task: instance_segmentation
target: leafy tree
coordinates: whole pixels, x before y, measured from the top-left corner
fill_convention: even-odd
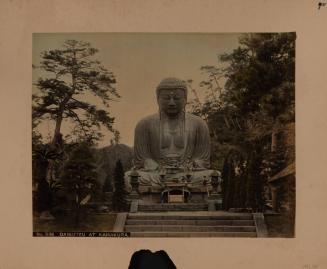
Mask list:
[[[271,129],[278,130],[283,124],[294,121],[295,108],[295,33],[283,33],[281,34],[251,34],[243,35],[240,39],[240,46],[231,53],[220,55],[219,60],[219,66],[202,66],[200,70],[208,75],[208,79],[200,82],[200,88],[206,91],[206,100],[192,111],[207,119],[213,137],[221,142],[235,144],[244,137],[248,140],[260,139],[271,133]]]
[[[64,42],[62,49],[55,49],[44,51],[41,55],[42,59],[39,68],[47,74],[43,77],[39,77],[36,85],[40,93],[33,95],[33,121],[38,123],[45,119],[55,121],[55,126],[54,131],[50,145],[53,150],[58,148],[57,142],[60,138],[61,127],[64,120],[69,120],[75,124],[74,134],[82,138],[82,140],[93,141],[99,138],[100,134],[94,129],[104,125],[108,130],[113,131],[113,126],[114,118],[109,115],[108,111],[98,108],[89,102],[85,101],[87,94],[92,94],[99,98],[103,104],[109,107],[109,102],[115,98],[120,98],[114,86],[116,82],[115,78],[112,72],[108,71],[99,61],[94,60],[94,55],[99,51],[86,42],[73,40],[68,40]],[[51,169],[52,163],[51,161],[48,168]],[[51,181],[51,177],[46,180]]]
[[[127,208],[127,204],[126,197],[127,193],[125,189],[124,178],[124,172],[122,163],[119,159],[116,163],[116,165],[114,173],[114,183],[113,202],[113,209],[117,211],[125,211]]]
[[[231,53],[220,55],[217,66],[201,66],[201,71],[207,74],[207,79],[200,83],[200,89],[204,91],[206,97],[203,103],[198,102],[198,98],[194,98],[191,108],[192,112],[202,117],[207,121],[210,130],[212,149],[212,164],[214,168],[223,169],[224,188],[225,194],[224,203],[227,208],[241,205],[250,206],[259,211],[262,205],[261,191],[269,176],[285,165],[283,148],[277,148],[277,133],[287,124],[295,121],[295,33],[273,34],[245,34],[239,40],[239,47]],[[246,165],[241,174],[242,181],[233,172],[239,159],[238,155],[245,157]],[[196,91],[192,85],[192,91]]]
[[[48,171],[47,169],[50,161],[56,166],[63,161],[63,156],[62,151],[54,151],[48,144],[44,144],[38,140],[34,140],[32,147],[32,173],[33,185],[35,189],[33,196],[33,206],[35,210],[39,212],[51,210],[54,202],[53,183],[46,180]]]
[[[223,103],[234,112],[234,117],[239,123],[240,129],[246,131],[249,139],[253,139],[261,138],[271,132],[272,129],[277,129],[283,124],[294,121],[295,91],[295,33],[284,33],[282,34],[253,34],[243,36],[240,40],[240,47],[229,54],[221,55],[220,60],[229,64],[225,70],[225,74],[227,79],[224,93],[222,97]]]
[[[68,200],[71,207],[75,213],[75,222],[77,226],[79,224],[80,220],[81,211],[91,198],[97,188],[97,184],[96,180],[97,176],[95,162],[92,153],[90,149],[90,145],[86,143],[82,143],[74,150],[73,150],[68,161],[67,161],[63,167],[63,171],[61,177],[62,185],[66,194]]]

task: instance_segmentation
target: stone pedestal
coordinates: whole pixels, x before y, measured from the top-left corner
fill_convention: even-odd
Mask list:
[[[179,204],[183,204],[183,206],[187,204],[196,211],[204,208],[203,204],[207,209],[203,210],[216,211],[222,209],[222,197],[220,185],[221,181],[219,171],[213,171],[208,181],[205,177],[203,183],[204,184],[192,184],[190,174],[185,175],[180,178],[171,178],[165,174],[160,174],[161,186],[143,185],[145,184],[140,185],[138,180],[139,176],[138,172],[134,170],[130,174],[130,181],[132,189],[131,193],[129,194],[130,206],[130,212],[136,212],[146,207],[155,207],[160,205]]]
[[[220,173],[219,175],[218,171],[213,171],[213,172],[211,175],[211,179],[212,191],[208,198],[208,211],[222,210],[222,198],[221,189],[220,184],[221,186],[221,182]]]
[[[208,211],[212,211],[221,210],[222,208],[222,195],[217,193],[215,194],[213,194],[208,197]]]
[[[132,200],[131,202],[130,209],[130,213],[136,213],[138,211],[138,207],[139,201],[137,200]]]

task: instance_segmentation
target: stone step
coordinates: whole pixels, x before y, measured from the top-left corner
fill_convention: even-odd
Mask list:
[[[205,206],[208,204],[206,203],[157,203],[155,204],[139,204],[139,206],[150,207],[181,207],[185,206],[188,207],[200,207]]]
[[[130,237],[248,237],[257,237],[257,236],[256,232],[132,232]]]
[[[146,214],[138,213],[129,213],[128,216],[127,220],[253,220],[253,218],[252,214],[222,215],[204,215],[206,214],[200,215],[189,215],[179,214],[181,215],[166,214],[144,213]]]
[[[163,212],[180,211],[207,211],[208,209],[208,207],[190,208],[176,208],[178,207],[170,208],[140,208],[139,206],[138,211],[139,212]]]
[[[194,211],[192,212],[184,211],[178,212],[168,212],[126,213],[124,216],[124,225],[120,231],[130,232],[132,237],[267,237],[266,228],[264,222],[264,218],[262,213],[241,213],[221,211],[209,212],[211,211]]]
[[[166,204],[159,204],[139,205],[138,207],[138,211],[142,212],[147,211],[145,212],[152,211],[207,211],[208,209],[208,204],[204,203],[173,203],[175,204],[169,203],[170,204],[164,203]]]
[[[154,206],[145,206],[139,205],[138,208],[138,210],[143,210],[141,209],[150,210],[171,210],[175,209],[183,211],[183,209],[191,210],[195,210],[196,211],[199,209],[207,209],[208,207],[208,205],[198,205],[193,207],[193,206],[182,205],[178,206],[179,205],[169,206],[162,206],[158,205]]]
[[[135,219],[127,219],[126,224],[127,225],[188,225],[209,226],[223,226],[221,225],[230,226],[253,226],[255,225],[253,220],[214,220],[200,219],[196,220],[192,219],[179,220],[161,219],[163,220]]]
[[[128,232],[256,232],[256,230],[255,226],[203,226],[183,225],[126,225],[125,227],[125,231]]]

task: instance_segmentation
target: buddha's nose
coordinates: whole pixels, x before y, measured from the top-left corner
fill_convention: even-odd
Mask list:
[[[170,98],[168,105],[171,106],[176,106],[176,104],[173,98]]]

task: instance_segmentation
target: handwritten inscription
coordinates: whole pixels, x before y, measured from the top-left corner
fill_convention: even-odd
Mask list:
[[[320,10],[320,8],[326,6],[326,3],[324,2],[319,2],[318,5],[318,10]]]

